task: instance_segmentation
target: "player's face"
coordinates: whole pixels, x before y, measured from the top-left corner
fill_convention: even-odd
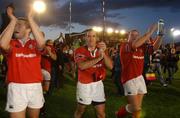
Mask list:
[[[93,31],[89,31],[88,33],[87,31],[86,38],[86,42],[89,47],[95,47],[96,45],[96,33]]]
[[[139,32],[135,30],[134,30],[130,32],[129,35],[129,41],[136,40],[139,36]]]
[[[26,23],[26,21],[22,20],[18,20],[15,27],[14,32],[14,37],[17,39],[21,39],[25,38],[25,35],[26,37],[28,30],[29,32],[29,28],[27,28]]]

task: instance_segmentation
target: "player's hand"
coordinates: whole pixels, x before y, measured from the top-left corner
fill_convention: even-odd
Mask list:
[[[29,19],[32,19],[34,15],[34,11],[32,5],[31,7],[30,5],[29,10],[27,14],[27,18]]]
[[[106,44],[105,43],[101,41],[101,43],[100,41],[97,45],[98,50],[99,48],[100,58],[102,58],[103,59],[105,54],[106,46]]]
[[[6,10],[8,17],[12,20],[17,21],[17,19],[14,15],[14,8],[13,8],[9,6],[7,8],[7,12]]]
[[[101,51],[104,52],[106,49],[106,44],[104,42],[100,42],[97,44],[97,48]]]
[[[51,48],[48,46],[46,46],[45,48],[49,54],[50,51],[51,53]]]

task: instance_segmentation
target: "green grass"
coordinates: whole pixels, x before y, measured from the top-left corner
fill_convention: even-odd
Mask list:
[[[173,85],[169,85],[168,87],[162,87],[159,82],[160,81],[153,82],[153,84],[152,85],[148,87],[148,93],[144,98],[142,116],[142,118],[179,118],[180,116],[180,70],[177,70],[179,71],[175,74],[175,78],[173,81]],[[76,106],[76,96],[75,98],[76,90],[76,81],[71,79],[67,76],[65,81],[65,85],[63,89],[55,90],[54,91],[51,96],[49,96],[47,103],[48,109],[48,113],[47,118],[73,118],[73,114],[75,110]],[[104,83],[105,85],[105,91],[107,100],[106,103],[106,117],[109,118],[115,118],[114,113],[121,105],[125,105],[126,101],[125,97],[121,97],[117,95],[116,89],[115,86],[110,78],[110,77],[109,73],[108,76]],[[1,88],[0,89],[0,118],[8,118],[8,113],[4,111],[6,100],[6,93],[5,89]],[[96,118],[94,109],[92,106],[88,106],[84,115],[84,118]]]

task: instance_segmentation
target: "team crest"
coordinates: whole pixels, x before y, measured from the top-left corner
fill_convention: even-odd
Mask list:
[[[31,43],[29,46],[30,49],[33,49],[33,45]]]

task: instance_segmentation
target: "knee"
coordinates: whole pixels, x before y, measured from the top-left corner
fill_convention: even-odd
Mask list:
[[[97,113],[97,117],[100,118],[105,118],[105,112],[103,111],[101,111]]]
[[[83,114],[85,110],[83,109],[76,109],[76,113],[79,114],[83,115],[81,114]]]
[[[83,114],[85,110],[85,108],[81,107],[77,107],[75,113],[74,114],[75,118],[81,118],[81,117]]]
[[[132,106],[132,112],[142,111],[141,110],[141,106],[133,105]]]
[[[30,115],[29,118],[39,118],[39,114],[32,114],[34,115]]]

